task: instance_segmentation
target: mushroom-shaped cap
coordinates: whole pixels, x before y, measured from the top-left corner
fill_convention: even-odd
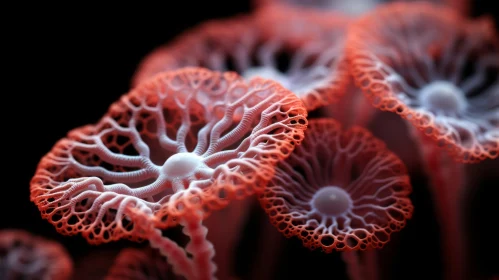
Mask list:
[[[0,233],[0,279],[29,279],[52,280],[69,280],[72,274],[73,264],[71,258],[63,247],[57,243],[31,234],[22,230],[2,230]]]
[[[353,75],[357,83],[375,106],[382,110],[396,112],[433,139],[442,147],[446,147],[455,160],[463,162],[477,162],[486,158],[496,158],[499,153],[499,47],[498,38],[489,19],[471,20],[461,17],[450,9],[427,3],[396,3],[383,6],[364,17],[354,24],[349,35],[347,51]]]
[[[153,250],[150,248],[144,249],[126,248],[119,253],[105,278],[107,280],[158,280],[175,279],[175,275],[169,270],[165,259],[157,250]]]
[[[334,102],[343,94],[347,81],[346,61],[344,57],[344,36],[348,20],[338,15],[310,11],[303,13],[290,8],[270,8],[261,10],[254,15],[207,22],[184,34],[173,42],[153,52],[141,62],[133,80],[133,86],[159,72],[189,66],[198,66],[220,71],[235,71],[247,79],[257,76],[274,80],[299,96],[304,102],[308,110]]]
[[[137,226],[140,217],[153,217],[159,227],[166,227],[176,225],[180,216],[201,210],[208,214],[211,210],[223,208],[231,199],[239,199],[262,189],[273,176],[275,164],[286,157],[302,139],[307,123],[307,113],[300,100],[292,93],[272,81],[256,78],[247,82],[233,72],[220,73],[201,68],[186,68],[175,71],[162,73],[143,83],[111,106],[107,114],[95,125],[90,125],[70,131],[66,137],[59,141],[47,155],[43,157],[31,182],[31,199],[36,203],[43,217],[55,225],[58,231],[64,234],[81,234],[91,243],[100,243],[122,238],[141,239],[143,228]]]
[[[383,142],[364,129],[356,126],[344,131],[336,120],[323,118],[311,120],[303,141],[286,160],[279,164],[275,176],[264,192],[259,196],[260,202],[274,226],[287,237],[296,236],[302,240],[304,245],[312,249],[321,248],[326,252],[356,250],[381,247],[388,242],[392,232],[401,230],[412,215],[413,207],[409,197],[411,187],[405,166],[397,156],[388,150]]]

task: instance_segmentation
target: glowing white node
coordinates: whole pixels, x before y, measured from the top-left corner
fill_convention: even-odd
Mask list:
[[[202,161],[202,157],[196,155],[191,153],[177,153],[168,158],[163,165],[162,170],[163,174],[169,177],[180,177],[184,178],[194,174],[195,171],[205,167],[205,165]]]
[[[320,213],[324,215],[331,216],[337,216],[343,214],[349,210],[353,205],[352,201],[349,194],[341,188],[334,186],[328,186],[318,190],[314,195],[311,201],[313,207]]]
[[[424,107],[434,111],[448,113],[456,113],[461,112],[466,109],[467,103],[466,99],[462,90],[451,83],[446,81],[436,81],[422,88],[420,94],[419,98]]]

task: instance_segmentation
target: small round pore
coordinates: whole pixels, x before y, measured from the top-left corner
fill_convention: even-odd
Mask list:
[[[447,114],[455,114],[463,112],[466,109],[467,103],[464,93],[461,89],[457,87],[453,84],[447,81],[434,81],[421,89],[421,92],[419,96],[420,100],[424,107],[425,107],[431,111],[436,112]]]
[[[326,186],[315,193],[311,201],[312,206],[319,212],[327,216],[339,216],[347,212],[352,206],[352,201],[349,194],[343,189],[335,186]]]

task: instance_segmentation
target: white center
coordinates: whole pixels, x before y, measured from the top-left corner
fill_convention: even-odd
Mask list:
[[[164,175],[171,177],[180,177],[184,178],[194,174],[195,171],[201,168],[205,167],[205,165],[202,161],[202,157],[196,155],[191,153],[177,153],[168,158],[162,167],[162,171]]]
[[[464,111],[466,108],[467,102],[463,91],[450,82],[444,81],[436,81],[421,89],[419,99],[423,106],[428,109],[435,112],[450,113],[458,113]]]
[[[331,216],[337,216],[342,214],[348,211],[352,207],[353,203],[349,195],[346,191],[341,188],[334,186],[328,186],[318,190],[314,195],[311,202],[313,207],[320,213],[324,215]]]

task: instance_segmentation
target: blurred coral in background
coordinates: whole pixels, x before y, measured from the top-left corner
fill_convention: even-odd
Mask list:
[[[73,264],[71,259],[66,250],[57,242],[48,240],[21,230],[2,230],[0,233],[0,279],[43,279],[66,280],[71,279],[73,271]]]

